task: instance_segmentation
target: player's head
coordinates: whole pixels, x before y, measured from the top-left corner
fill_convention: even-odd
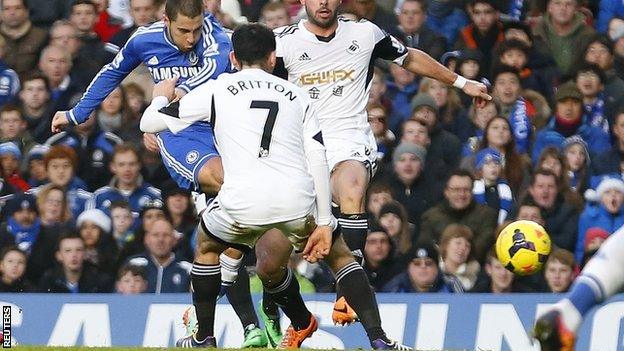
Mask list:
[[[173,42],[181,51],[186,52],[191,50],[199,40],[201,36],[202,25],[203,21],[203,7],[202,0],[167,0],[165,8],[165,13],[164,22],[168,29],[169,34]]]
[[[342,2],[342,0],[301,0],[302,4],[304,5],[308,19],[308,21],[317,26],[323,28],[329,28],[336,24],[338,12],[338,8]]]
[[[244,66],[259,66],[266,71],[271,72],[275,65],[276,59],[275,54],[276,44],[273,32],[267,27],[261,24],[247,24],[239,27],[235,30],[232,36],[233,51],[230,55],[230,59],[238,69]]]

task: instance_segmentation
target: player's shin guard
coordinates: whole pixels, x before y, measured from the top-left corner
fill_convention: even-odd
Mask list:
[[[219,265],[207,265],[194,263],[191,273],[191,277],[193,292],[193,302],[196,312],[198,324],[198,329],[196,336],[196,340],[202,340],[209,336],[213,336],[214,332],[214,325],[216,301],[221,285],[221,271]]]
[[[367,233],[368,231],[368,217],[367,213],[351,214],[340,213],[338,220],[344,240],[358,262],[363,266],[363,256]]]
[[[354,261],[341,269],[336,274],[336,281],[338,287],[349,304],[355,311],[371,342],[378,339],[388,340],[381,326],[381,321],[377,303],[373,292],[367,277],[362,267]]]
[[[259,327],[259,322],[254,307],[250,292],[249,275],[244,266],[239,267],[238,275],[233,284],[227,289],[226,294],[228,300],[241,321],[243,328],[244,328],[252,324]]]
[[[265,293],[270,296],[270,299],[280,306],[286,315],[291,321],[292,326],[297,330],[301,330],[307,328],[310,323],[310,318],[311,314],[306,307],[299,290],[300,288],[297,280],[292,271],[288,268],[287,273],[281,281],[275,285],[269,286],[263,281],[264,289]]]

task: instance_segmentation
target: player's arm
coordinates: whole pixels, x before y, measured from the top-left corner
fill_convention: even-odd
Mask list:
[[[440,81],[446,84],[451,85],[463,90],[466,94],[470,96],[487,100],[491,100],[491,98],[487,93],[487,87],[482,83],[467,79],[453,72],[438,62],[425,52],[417,49],[405,47],[402,43],[392,36],[386,33],[378,27],[371,23],[376,44],[373,51],[373,58],[380,58],[392,61],[410,71],[416,74],[426,76]]]
[[[145,111],[141,119],[140,126],[141,131],[148,133],[155,133],[167,130],[177,133],[196,121],[208,121],[214,119],[213,105],[213,99],[210,84],[205,84],[187,94],[180,100],[169,103],[174,99],[175,93],[175,85],[177,78],[160,81],[154,88],[152,102]]]
[[[317,213],[316,217],[317,227],[310,236],[306,245],[303,251],[304,258],[309,262],[313,263],[325,257],[329,252],[331,248],[332,238],[332,234],[336,224],[331,212],[331,201],[330,178],[323,139],[318,120],[313,108],[311,104],[308,103],[304,119],[304,138],[303,142],[304,150],[308,163],[309,170],[312,176],[316,195],[316,201]]]
[[[139,51],[135,49],[135,41],[136,37],[130,39],[126,45],[121,49],[112,62],[103,67],[91,82],[77,105],[69,111],[60,111],[55,114],[52,124],[52,132],[59,132],[61,128],[69,124],[77,125],[82,123],[88,119],[90,115],[101,103],[121,82],[125,77],[141,63]]]

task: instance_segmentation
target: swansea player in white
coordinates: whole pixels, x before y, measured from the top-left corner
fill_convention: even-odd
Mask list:
[[[468,80],[449,70],[422,51],[406,47],[374,24],[365,20],[358,22],[338,18],[337,10],[342,0],[300,0],[305,7],[308,19],[276,30],[277,50],[277,66],[274,73],[298,85],[307,91],[316,109],[325,143],[330,171],[333,200],[339,207],[340,213],[338,217],[343,236],[355,255],[362,254],[368,227],[365,209],[365,196],[368,183],[375,170],[376,142],[367,120],[366,107],[372,74],[373,63],[378,58],[389,60],[414,73],[430,77],[463,90],[466,94],[479,99],[490,100],[486,86],[479,82]],[[357,316],[341,296],[334,307],[333,319],[336,324],[347,324],[353,322]],[[360,315],[359,318],[368,333],[378,323]],[[364,275],[363,270],[355,270],[348,274]],[[342,285],[338,281],[338,291],[340,297]]]
[[[233,48],[231,59],[241,72],[224,75],[195,89],[176,103],[168,104],[173,95],[173,84],[159,84],[155,89],[156,96],[141,121],[142,131],[153,132],[168,129],[175,133],[183,129],[182,122],[210,121],[213,126],[216,144],[222,156],[224,181],[219,194],[203,213],[200,227],[201,237],[192,273],[193,298],[197,313],[198,329],[196,334],[180,340],[179,346],[203,346],[215,344],[213,333],[215,303],[220,283],[219,254],[229,246],[248,251],[255,246],[258,260],[257,271],[270,298],[280,306],[291,321],[280,347],[296,348],[317,329],[317,321],[306,308],[300,295],[297,281],[286,265],[292,249],[302,250],[306,259],[312,263],[324,258],[335,272],[348,271],[358,266],[341,236],[331,234],[336,225],[331,213],[329,176],[322,135],[314,109],[306,92],[295,85],[270,74],[275,64],[275,40],[271,31],[262,25],[252,24],[239,27],[232,36]],[[345,293],[351,297],[358,295],[367,309],[361,313],[379,313],[365,276],[363,281],[351,280]],[[378,338],[370,341],[374,349],[407,349],[388,340],[381,329]]]

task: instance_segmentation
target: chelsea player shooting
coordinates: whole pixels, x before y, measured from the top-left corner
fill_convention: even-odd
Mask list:
[[[180,97],[201,84],[229,70],[231,66],[228,55],[232,48],[229,36],[211,13],[204,14],[201,0],[167,0],[164,19],[149,26],[139,28],[117,54],[112,62],[103,67],[90,84],[79,102],[70,111],[57,111],[52,122],[52,131],[56,133],[68,125],[77,125],[86,121],[92,113],[115,87],[142,62],[146,66],[155,82],[178,76],[178,85],[175,93]],[[183,188],[208,192],[217,192],[223,179],[221,164],[211,138],[197,139],[197,135],[213,134],[210,127],[207,123],[196,123],[177,135],[166,131],[158,134],[157,140],[164,163],[174,180]]]

